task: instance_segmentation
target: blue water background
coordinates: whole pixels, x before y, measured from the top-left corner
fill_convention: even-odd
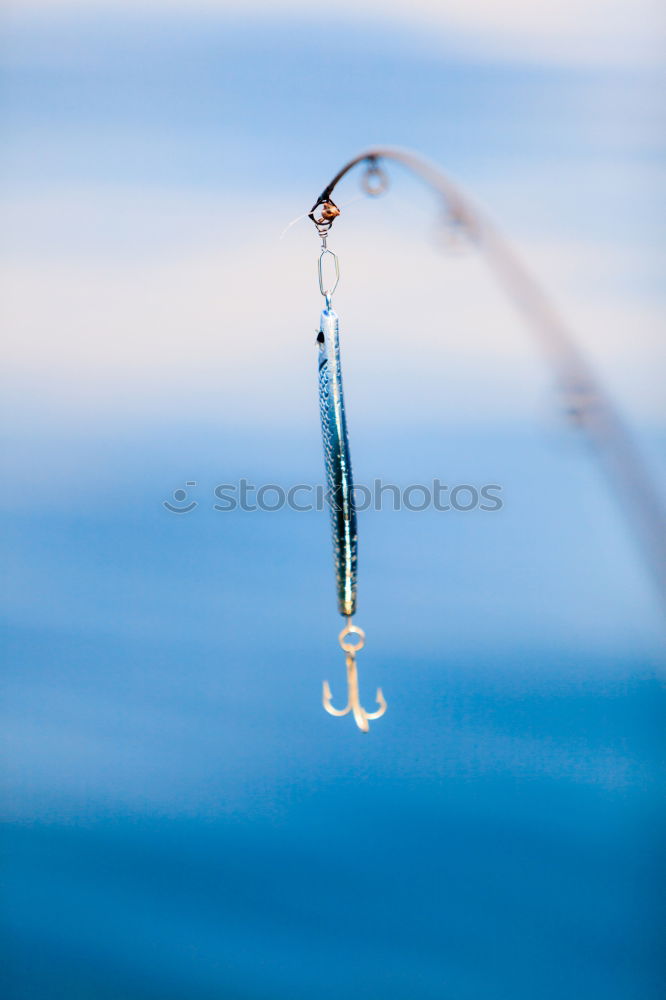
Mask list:
[[[368,642],[360,660],[363,699],[381,683],[390,709],[366,737],[319,706],[321,680],[328,677],[337,703],[344,696],[327,515],[215,511],[213,490],[219,482],[314,482],[322,480],[314,376],[285,414],[267,409],[257,385],[247,384],[253,426],[235,419],[228,402],[202,416],[191,393],[141,419],[128,417],[123,395],[100,419],[55,414],[28,372],[8,399],[5,438],[4,924],[5,996],[13,1000],[159,1000],[381,997],[387,1000],[655,999],[663,995],[663,620],[655,593],[617,500],[575,434],[492,408],[469,427],[446,419],[447,371],[442,367],[442,413],[362,411],[351,427],[353,457],[360,481],[502,483],[501,512],[368,512],[360,516],[360,601]],[[340,161],[377,138],[418,148],[441,161],[518,227],[553,236],[629,239],[648,249],[659,239],[652,194],[662,157],[654,133],[654,82],[643,73],[480,60],[450,45],[435,53],[409,33],[335,23],[319,46],[322,24],[138,16],[13,19],[5,52],[7,150],[1,172],[7,197],[126,186],[271,199],[314,194]],[[54,259],[72,252],[137,253],[125,232],[75,235],[11,230],[4,257]],[[641,447],[660,479],[661,427],[636,424]],[[189,479],[197,509],[177,516],[162,505]],[[652,282],[637,283],[626,294],[654,296]]]

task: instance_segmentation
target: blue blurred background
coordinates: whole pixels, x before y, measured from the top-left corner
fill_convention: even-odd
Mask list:
[[[661,361],[663,194],[661,24],[650,2],[547,3],[419,0],[387,10],[372,0],[320,8],[301,3],[28,3],[4,8],[2,210],[5,523],[4,995],[12,1000],[161,1000],[373,997],[472,1000],[590,997],[630,1000],[663,996],[663,617],[625,515],[583,443],[562,419],[552,383],[527,329],[474,252],[443,254],[430,195],[396,168],[384,200],[361,199],[353,177],[339,188],[344,210],[331,238],[343,271],[335,305],[341,317],[352,453],[359,482],[502,484],[501,512],[367,512],[360,516],[359,614],[369,640],[359,662],[365,702],[381,683],[390,709],[366,736],[320,709],[321,681],[328,676],[338,704],[344,691],[327,518],[325,513],[215,511],[214,487],[221,483],[316,483],[323,478],[313,351],[321,299],[316,284],[317,239],[301,215],[345,159],[377,141],[415,148],[442,165],[489,210],[559,304],[629,424],[656,484],[665,484]],[[185,487],[195,510],[173,515],[162,504]]]

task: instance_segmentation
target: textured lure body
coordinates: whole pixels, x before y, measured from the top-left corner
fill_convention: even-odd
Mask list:
[[[319,352],[318,364],[319,382],[319,400],[326,475],[327,497],[330,507],[338,606],[339,613],[350,618],[356,611],[357,568],[357,522],[353,499],[353,481],[344,402],[339,341],[339,319],[328,305],[322,312],[318,338]]]

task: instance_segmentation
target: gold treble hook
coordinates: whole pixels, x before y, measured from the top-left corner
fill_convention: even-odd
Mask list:
[[[352,624],[351,617],[347,617],[347,624],[339,636],[339,643],[346,655],[346,661],[348,692],[348,702],[344,709],[336,709],[331,705],[332,696],[329,684],[326,680],[323,684],[323,706],[328,713],[334,716],[344,716],[351,711],[358,727],[364,732],[369,732],[369,721],[380,718],[385,712],[387,707],[381,688],[377,689],[376,699],[379,709],[369,714],[360,704],[358,678],[356,663],[356,653],[363,648],[365,641],[365,634],[362,629]],[[345,641],[349,635],[358,635],[358,640],[355,644]]]

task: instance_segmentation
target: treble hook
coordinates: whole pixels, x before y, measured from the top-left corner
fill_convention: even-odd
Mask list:
[[[346,654],[346,661],[348,692],[348,701],[345,709],[336,709],[331,705],[332,695],[328,681],[323,682],[323,706],[329,714],[340,717],[352,712],[358,728],[365,732],[369,732],[369,721],[380,718],[385,712],[387,707],[381,688],[377,689],[376,699],[379,709],[369,714],[360,704],[358,678],[356,663],[356,653],[363,648],[365,641],[365,634],[362,629],[352,624],[351,617],[347,617],[347,624],[340,634],[339,639],[340,646]],[[351,634],[358,636],[358,642],[354,644],[344,640]]]

